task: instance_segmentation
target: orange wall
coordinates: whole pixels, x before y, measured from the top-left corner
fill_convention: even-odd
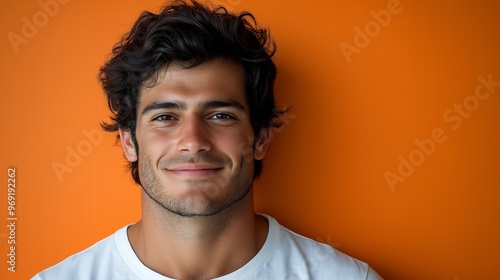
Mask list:
[[[277,131],[265,164],[264,176],[256,183],[256,205],[258,210],[274,215],[284,225],[306,236],[332,244],[340,250],[367,262],[386,279],[500,279],[500,216],[500,129],[498,123],[500,116],[500,5],[498,1],[465,1],[395,0],[363,1],[317,0],[307,1],[219,0],[231,9],[252,11],[262,24],[270,26],[278,45],[277,62],[279,73],[276,90],[280,105],[292,105],[285,129]],[[99,122],[107,119],[108,111],[96,75],[112,46],[144,9],[157,11],[162,1],[62,1],[48,14],[36,0],[5,2],[0,10],[0,71],[3,105],[0,115],[2,132],[0,138],[2,185],[0,189],[0,279],[24,279],[105,237],[124,225],[140,219],[139,188],[132,183],[119,147],[113,145],[114,136],[99,130]],[[7,271],[8,245],[7,180],[9,167],[16,167],[16,273]],[[65,169],[57,176],[54,166]],[[488,87],[484,86],[489,78],[494,83]]]

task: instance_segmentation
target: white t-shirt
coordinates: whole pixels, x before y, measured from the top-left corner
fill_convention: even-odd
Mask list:
[[[266,215],[261,215],[269,221],[269,230],[267,238],[262,248],[246,265],[229,274],[215,279],[220,280],[261,280],[265,279],[280,280],[325,279],[360,280],[376,280],[383,279],[365,263],[348,256],[327,245],[299,235],[283,227],[273,218]],[[120,229],[114,234],[102,240],[85,250],[69,257],[60,263],[41,272],[34,276],[31,280],[56,280],[60,279],[83,280],[135,280],[139,279],[150,280],[166,280],[170,279],[150,269],[141,262],[134,252],[128,239],[127,226]]]

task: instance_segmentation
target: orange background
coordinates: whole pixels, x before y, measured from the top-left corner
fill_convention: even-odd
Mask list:
[[[331,244],[347,254],[367,262],[386,279],[500,279],[500,179],[499,175],[500,159],[500,86],[491,87],[491,94],[479,101],[474,96],[480,76],[500,83],[500,3],[496,1],[477,1],[383,0],[377,1],[219,0],[231,10],[250,10],[262,25],[269,26],[278,45],[276,60],[279,70],[276,90],[279,104],[292,106],[284,129],[277,131],[264,165],[264,175],[256,183],[256,208],[274,216],[284,225],[301,234]],[[111,234],[119,228],[140,218],[139,187],[132,183],[120,146],[114,146],[114,135],[99,131],[99,122],[108,119],[107,107],[96,77],[112,46],[130,27],[142,10],[158,11],[163,1],[68,1],[58,4],[58,10],[48,15],[37,1],[5,2],[0,12],[0,73],[3,108],[0,112],[1,135],[0,238],[0,279],[24,279]],[[16,273],[7,271],[7,180],[7,167],[16,167]],[[11,43],[12,33],[23,36],[24,19],[39,26],[19,45]],[[376,15],[389,6],[394,13],[381,24],[375,22]],[[434,129],[441,129],[443,142],[429,144]],[[391,186],[386,179],[386,171],[401,178]],[[66,165],[66,172],[56,175],[53,164]],[[357,50],[346,56],[341,47],[348,44]],[[452,111],[466,100],[464,115]],[[420,140],[428,144],[426,155],[416,143]],[[403,159],[414,167],[398,167]],[[484,97],[489,91],[484,87],[479,90]],[[357,29],[369,36],[362,40]],[[84,131],[95,134],[90,141]]]

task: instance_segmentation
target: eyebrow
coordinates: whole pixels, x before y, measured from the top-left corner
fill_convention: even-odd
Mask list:
[[[237,109],[237,110],[245,112],[246,111],[245,107],[241,104],[235,101],[231,100],[215,100],[213,101],[205,101],[199,104],[198,108],[203,109],[225,108],[229,107]],[[161,102],[154,102],[146,106],[142,111],[141,115],[143,115],[150,111],[154,110],[163,109],[172,109],[187,110],[187,107],[185,103],[178,101],[167,101]]]
[[[141,114],[142,115],[143,115],[150,111],[160,109],[177,109],[186,110],[187,108],[185,104],[181,102],[177,101],[168,101],[166,102],[154,102],[146,106],[143,110]]]
[[[233,100],[226,100],[218,101],[220,100],[216,100],[212,101],[202,102],[199,106],[200,109],[205,109],[222,108],[231,107],[244,112],[246,111],[245,107],[241,104]]]

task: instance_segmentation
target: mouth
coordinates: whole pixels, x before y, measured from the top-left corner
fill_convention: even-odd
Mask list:
[[[167,170],[177,175],[191,177],[195,177],[206,176],[214,174],[223,169],[223,167],[203,164],[189,164],[187,165],[181,165],[169,168],[167,168]]]

